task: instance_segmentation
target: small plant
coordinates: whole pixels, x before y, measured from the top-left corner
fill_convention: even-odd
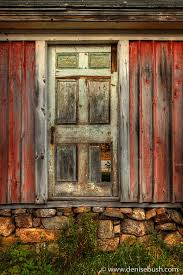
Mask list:
[[[97,250],[96,245],[97,222],[93,218],[91,214],[87,214],[78,216],[77,220],[71,219],[69,224],[63,230],[58,241],[59,249],[58,255],[56,254],[50,254],[47,243],[39,244],[37,251],[33,246],[30,246],[19,244],[14,245],[7,250],[0,250],[0,275],[48,275],[79,275],[83,274],[90,275],[109,275],[113,273],[108,269],[115,268],[127,268],[129,267],[144,268],[148,267],[154,269],[158,267],[164,268],[171,267],[178,268],[179,270],[178,274],[183,274],[183,244],[172,246],[167,246],[162,239],[156,232],[152,232],[149,241],[145,245],[140,243],[129,244],[127,239],[115,252],[102,252]],[[143,272],[141,274],[143,275],[148,274]],[[124,274],[133,274],[128,272]],[[165,273],[157,273],[161,275]]]
[[[5,251],[3,251],[0,255],[0,274],[3,275],[16,275],[14,274],[20,275],[18,274],[25,275],[40,275],[44,274],[47,275],[51,275],[55,274],[52,270],[50,259],[51,259],[46,247],[45,248],[40,250],[40,253],[36,253],[34,248],[33,248],[17,243]]]
[[[72,219],[70,221],[68,225],[64,228],[58,241],[59,247],[59,255],[61,262],[66,268],[66,266],[68,267],[76,261],[87,255],[92,254],[96,251],[96,242],[97,226],[97,222],[93,219],[92,215],[87,213],[79,217],[78,216],[77,222]]]

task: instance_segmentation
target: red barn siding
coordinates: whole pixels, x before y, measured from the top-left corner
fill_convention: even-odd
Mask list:
[[[153,81],[153,58],[152,60],[153,52],[153,44],[148,42],[143,42],[145,43],[141,43],[140,52],[140,56],[141,56],[140,60],[141,64],[140,65],[141,69],[140,80],[140,91],[139,110],[140,126],[139,130],[140,136],[140,155],[139,159],[140,163],[139,168],[140,178],[139,176],[140,186],[140,201],[146,202],[150,202],[152,199],[152,157],[152,142],[153,144],[152,137],[152,103]]]
[[[130,57],[129,64],[130,68],[129,69],[131,73],[130,76],[130,87],[129,101],[130,109],[129,107],[130,112],[129,117],[130,115],[130,122],[129,126],[130,136],[130,190],[134,191],[129,193],[130,197],[130,201],[135,202],[139,201],[138,200],[138,191],[139,193],[138,184],[139,172],[138,157],[139,159],[138,152],[139,148],[138,139],[138,118],[139,120],[138,111],[138,104],[139,82],[139,72],[140,74],[139,65],[138,55],[139,47],[139,43],[133,42],[130,45],[129,49],[130,53],[129,52]]]
[[[7,186],[8,160],[8,121],[7,117],[8,109],[8,54],[9,44],[7,43],[1,43],[0,46],[0,202],[2,203],[6,203],[6,198],[7,194],[6,190]]]
[[[139,192],[139,202],[179,202],[183,201],[183,125],[182,121],[183,117],[183,42],[168,42],[138,41],[132,41],[130,44],[130,97],[140,99],[138,100],[130,99],[130,128],[134,123],[139,117],[139,129],[138,138],[134,139],[134,131],[130,130],[130,145],[133,149],[138,139],[139,148],[139,152],[137,157],[137,151],[130,149],[131,175],[131,193],[136,193],[136,188],[133,183],[137,181],[137,172],[134,173],[135,159],[139,159],[139,174],[138,178]],[[140,110],[137,114],[134,104],[138,104]],[[134,83],[134,73],[137,79]],[[133,53],[135,48],[135,59]],[[139,73],[136,73],[138,67]]]
[[[183,201],[183,43],[178,42],[174,42],[173,47],[173,70],[174,72],[173,77],[172,100],[172,144],[173,178],[173,201]]]
[[[1,87],[0,93],[4,99],[0,101],[0,119],[2,131],[0,131],[0,178],[0,184],[1,188],[0,193],[0,203],[19,203],[24,202],[29,203],[34,202],[35,193],[34,188],[35,184],[34,179],[34,100],[34,71],[35,63],[34,59],[35,53],[35,49],[34,42],[0,42],[0,48],[2,64],[0,73],[1,81],[0,79]]]

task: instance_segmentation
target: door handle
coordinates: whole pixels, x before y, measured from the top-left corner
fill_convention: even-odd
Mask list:
[[[50,144],[53,145],[54,145],[54,143],[55,137],[54,139],[55,134],[54,136],[55,131],[55,127],[53,125],[51,128],[51,135]]]

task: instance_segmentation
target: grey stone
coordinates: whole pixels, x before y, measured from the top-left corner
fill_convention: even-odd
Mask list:
[[[141,220],[145,220],[145,210],[141,208],[134,208],[131,214],[127,214],[128,217],[133,219],[141,221]]]
[[[166,211],[169,213],[170,217],[172,220],[173,221],[178,224],[181,224],[182,219],[182,215],[177,211],[173,209],[170,209]]]
[[[94,213],[100,213],[104,212],[104,209],[106,208],[100,207],[93,207],[92,210]]]
[[[36,216],[39,217],[44,217],[42,218],[47,217],[51,217],[55,216],[56,212],[56,210],[54,209],[37,209],[35,212]]]
[[[154,227],[154,225],[153,221],[150,220],[146,221],[140,221],[129,219],[125,219],[124,221],[123,219],[121,226],[122,224],[121,230],[122,228],[122,233],[138,236],[137,237],[143,236],[153,231]]]
[[[98,231],[98,238],[102,239],[106,239],[114,237],[113,236],[113,225],[111,220],[101,220],[100,222],[99,220]]]
[[[82,213],[86,213],[91,211],[91,207],[76,207],[78,208],[75,208],[74,207],[73,212],[77,214]]]
[[[157,230],[166,231],[175,231],[176,229],[176,224],[174,223],[163,223],[165,224],[160,224],[155,226],[156,231]]]
[[[120,209],[116,208],[106,208],[106,209],[103,213],[103,215],[109,217],[113,218],[124,219],[124,217],[123,213],[121,213]]]
[[[50,230],[54,229],[59,230],[64,228],[69,222],[69,218],[68,218],[64,216],[57,216],[53,217],[47,218],[42,218],[42,223],[45,229],[50,229]]]

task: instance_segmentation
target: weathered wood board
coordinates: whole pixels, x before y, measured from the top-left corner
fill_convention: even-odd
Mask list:
[[[140,75],[139,52],[139,47],[140,43],[132,42],[131,42],[129,46],[129,57],[130,55],[129,64],[130,77],[129,80],[129,117],[130,123],[129,123],[130,145],[130,190],[134,191],[130,192],[130,196],[129,200],[132,201],[138,201],[139,187],[139,183],[138,185],[139,179],[139,141],[138,137],[139,131],[139,87]]]
[[[8,77],[9,61],[8,63],[9,57],[8,55],[9,51],[9,42],[5,42],[0,44],[0,203],[6,203],[7,201],[7,179],[8,159],[8,122],[7,118],[8,110]]]
[[[173,64],[172,66],[174,74],[173,74],[172,97],[172,153],[173,179],[172,178],[173,184],[172,192],[173,194],[173,201],[179,202],[183,202],[183,120],[183,64],[183,42],[173,42]]]
[[[56,156],[57,164],[57,181],[67,181],[67,182],[71,181],[76,181],[77,179],[77,146],[75,145],[58,145],[57,148]]]
[[[89,115],[90,123],[95,124],[105,124],[110,122],[110,81],[100,81],[94,80],[96,81],[88,81],[89,102]]]
[[[15,203],[33,203],[35,198],[35,189],[34,164],[35,160],[34,147],[34,111],[35,89],[34,85],[35,81],[34,77],[35,63],[35,42],[4,42],[0,44],[0,79],[1,77],[0,86],[0,203],[8,204]]]
[[[183,199],[183,186],[182,182],[183,176],[183,147],[182,143],[183,137],[183,126],[182,122],[183,114],[183,91],[182,87],[183,65],[182,57],[183,51],[183,42],[139,41],[132,41],[130,44],[130,122],[130,146],[131,192],[132,194],[137,192],[137,182],[139,187],[138,198],[138,202],[153,202],[157,203],[168,202],[181,202]],[[139,151],[136,150],[139,146]],[[137,105],[139,108],[137,112]],[[129,202],[131,200],[129,195]]]
[[[89,145],[89,181],[92,182],[97,183],[101,182],[101,151],[100,146],[91,145],[90,147]]]
[[[78,86],[77,81],[73,80],[58,80],[57,83],[57,100],[56,98],[57,105],[56,110],[57,108],[57,123],[66,124],[75,124],[77,121],[77,100]]]

